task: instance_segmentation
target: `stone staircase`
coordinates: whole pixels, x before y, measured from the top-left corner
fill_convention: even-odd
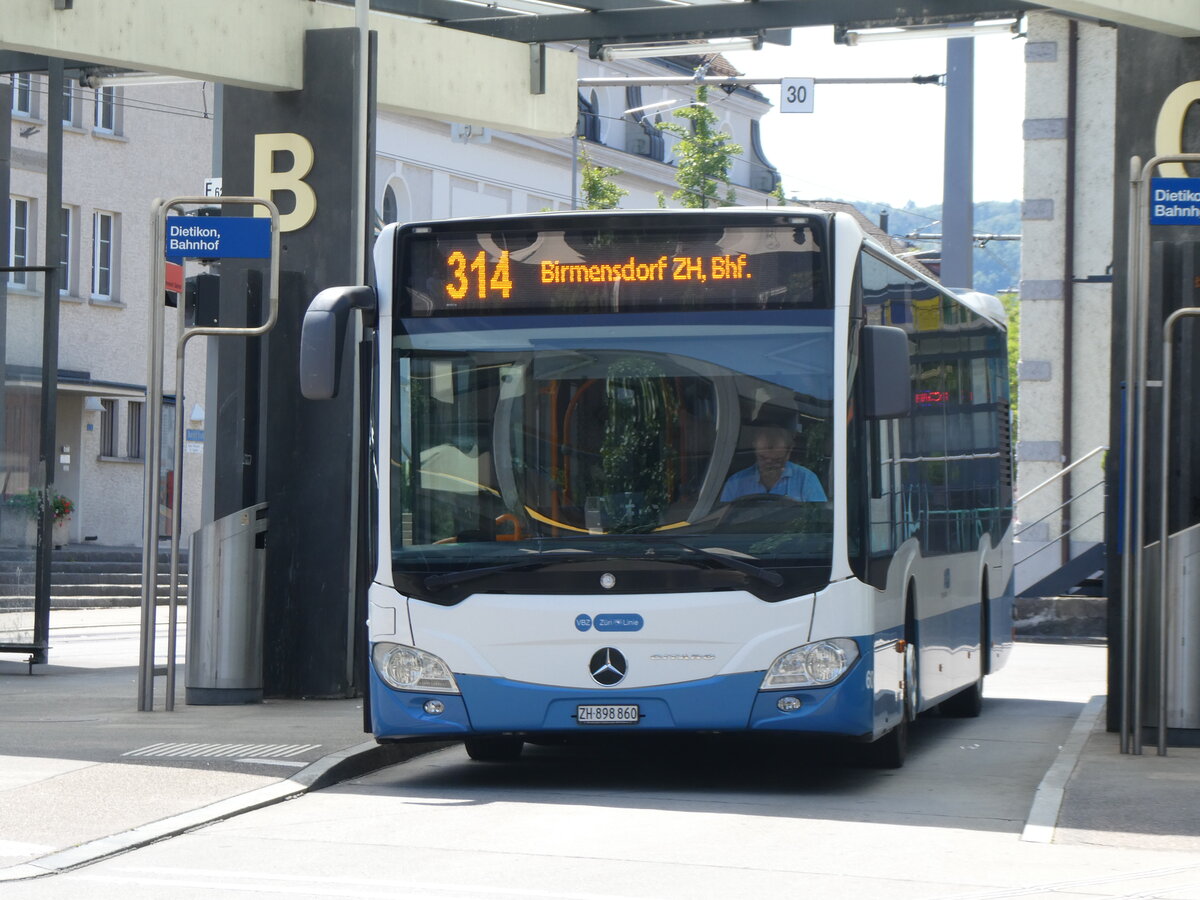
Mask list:
[[[142,590],[142,550],[135,547],[108,547],[84,545],[69,545],[53,551],[51,571],[51,609],[140,606]],[[0,548],[0,610],[32,607],[36,567],[34,548]],[[159,550],[158,595],[159,603],[166,603],[169,594],[170,560],[168,551]],[[180,558],[179,601],[184,602],[187,596],[187,553],[183,551]]]

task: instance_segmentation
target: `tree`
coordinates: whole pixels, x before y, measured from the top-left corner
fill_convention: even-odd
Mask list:
[[[1018,367],[1020,355],[1019,341],[1020,329],[1020,309],[1018,294],[1009,293],[999,295],[1006,311],[1008,323],[1007,346],[1009,369],[1010,402],[1012,429],[1011,439],[1015,445],[1017,439],[1018,421]]]
[[[728,174],[734,159],[743,153],[743,148],[732,141],[730,132],[717,130],[717,117],[708,106],[708,86],[701,84],[696,86],[694,103],[674,112],[675,117],[687,120],[688,126],[672,123],[658,123],[658,128],[676,135],[680,138],[675,150],[677,165],[676,181],[681,187],[671,196],[686,208],[704,208],[721,203],[717,193],[722,184],[726,189],[724,203],[733,204],[735,195]]]
[[[622,197],[626,196],[629,192],[611,181],[614,177],[622,173],[621,169],[594,165],[585,150],[580,153],[579,162],[581,169],[581,190],[584,209],[597,210],[617,208]]]

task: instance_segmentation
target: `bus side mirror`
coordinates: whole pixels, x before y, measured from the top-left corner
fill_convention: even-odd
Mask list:
[[[300,346],[300,386],[302,395],[308,399],[332,399],[338,392],[343,348],[351,309],[372,311],[376,310],[376,295],[372,288],[364,286],[331,287],[321,291],[310,304],[303,319]]]
[[[890,326],[864,326],[862,334],[862,352],[865,406],[864,413],[868,419],[881,419],[905,416],[911,411],[912,391],[909,363],[909,345],[907,335],[902,329]]]

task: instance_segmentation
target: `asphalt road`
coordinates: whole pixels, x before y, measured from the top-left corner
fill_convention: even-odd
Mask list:
[[[908,764],[897,772],[864,768],[847,748],[704,740],[601,746],[528,748],[520,761],[509,764],[472,763],[457,745],[257,812],[251,812],[63,875],[5,885],[4,898],[60,898],[324,897],[377,898],[865,896],[941,898],[1154,896],[1199,897],[1200,854],[1024,842],[1020,837],[1037,788],[1087,700],[1104,691],[1105,650],[1101,647],[1019,644],[1008,669],[989,678],[984,715],[972,720],[925,718],[914,731]]]

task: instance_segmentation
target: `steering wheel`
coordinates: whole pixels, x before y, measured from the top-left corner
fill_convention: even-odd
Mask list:
[[[739,496],[728,502],[732,506],[751,508],[786,505],[798,505],[802,502],[787,495],[766,493],[756,493]]]

